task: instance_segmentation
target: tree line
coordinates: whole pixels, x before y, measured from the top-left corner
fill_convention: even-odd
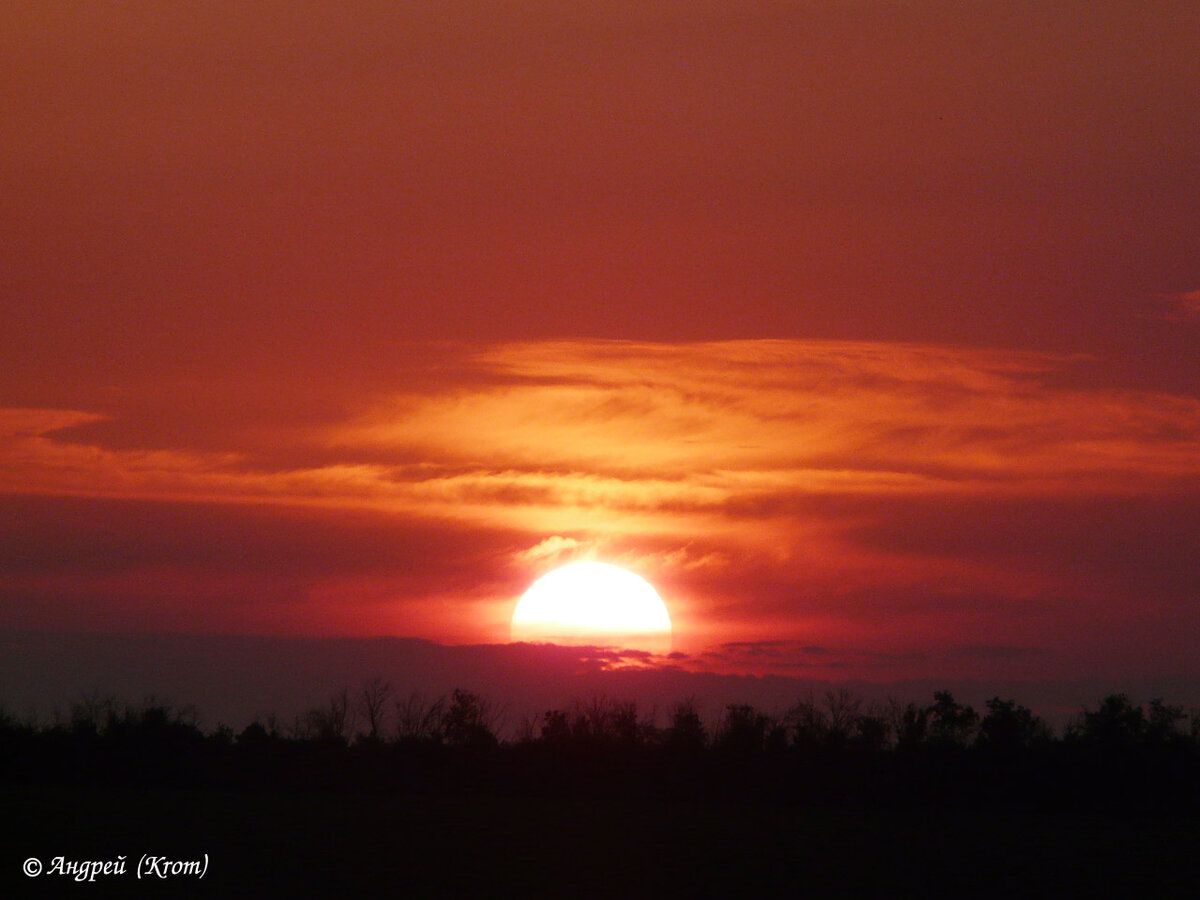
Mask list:
[[[1200,714],[1156,698],[1141,706],[1123,694],[1108,695],[1056,734],[1028,706],[995,696],[979,711],[941,690],[928,703],[870,702],[843,688],[800,699],[780,715],[745,704],[728,704],[709,722],[693,700],[678,701],[663,716],[643,714],[633,702],[594,697],[510,722],[506,711],[475,692],[458,689],[443,697],[399,696],[390,683],[377,678],[331,694],[325,702],[287,720],[264,716],[237,733],[223,725],[205,731],[195,710],[151,698],[138,705],[90,695],[71,705],[68,715],[44,724],[0,711],[0,780],[16,783],[212,786],[250,789],[323,787],[420,792],[520,791],[565,794],[620,791],[677,796],[721,795],[733,799],[894,804],[926,803],[1121,809],[1200,809]]]

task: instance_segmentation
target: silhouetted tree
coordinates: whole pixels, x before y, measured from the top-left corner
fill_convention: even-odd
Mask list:
[[[611,712],[606,697],[594,697],[589,701],[575,700],[570,722],[571,732],[576,741],[585,742],[590,740],[603,741],[607,736],[608,728]]]
[[[860,749],[881,749],[886,746],[893,727],[889,724],[887,708],[873,706],[864,711],[865,701],[844,687],[827,692],[819,705],[812,695],[789,708],[785,720],[792,733],[794,746],[800,749],[815,750],[819,748],[824,752],[836,752],[849,747]]]
[[[407,745],[391,750],[369,743],[346,749],[353,727],[352,698],[344,689],[301,717],[292,736],[281,735],[273,718],[253,722],[235,737],[223,724],[206,735],[194,710],[150,698],[136,706],[93,694],[72,707],[70,721],[20,723],[0,707],[0,782],[147,785],[403,786],[407,790],[480,791],[524,785],[542,792],[663,790],[672,796],[779,797],[812,802],[958,803],[1036,806],[1060,804],[1069,809],[1187,811],[1200,810],[1200,745],[1185,709],[1157,698],[1138,708],[1123,693],[1106,696],[1095,710],[1084,709],[1065,740],[1057,742],[1041,718],[1015,701],[992,697],[982,718],[942,690],[928,706],[890,701],[886,707],[868,705],[848,691],[834,689],[818,701],[810,695],[778,722],[749,704],[727,705],[710,738],[692,699],[675,705],[661,733],[639,717],[636,705],[599,697],[529,719],[521,746],[498,745],[494,709],[480,696],[460,689],[431,703],[415,694],[395,705],[395,734]],[[382,710],[391,688],[379,679],[364,684],[360,707],[370,733],[382,735]],[[805,751],[787,753],[785,739]]]
[[[987,713],[980,723],[977,744],[999,752],[1012,753],[1049,740],[1051,735],[1047,725],[1029,709],[1011,700],[1003,700],[996,697],[986,702]]]
[[[863,749],[874,752],[882,751],[888,747],[891,737],[892,731],[886,709],[873,702],[867,711],[858,715],[856,721],[856,733],[854,737],[854,743]]]
[[[639,719],[636,702],[623,702],[614,704],[610,721],[610,731],[616,742],[622,745],[629,746],[644,742],[646,734]]]
[[[115,715],[118,704],[113,696],[96,693],[88,693],[70,706],[70,723],[72,730],[78,733],[84,732],[99,733]]]
[[[1150,743],[1161,744],[1182,742],[1186,736],[1184,725],[1188,718],[1182,706],[1174,706],[1167,704],[1160,697],[1151,700],[1147,710],[1145,733],[1146,738]]]
[[[847,689],[842,687],[826,692],[825,699],[828,728],[828,739],[838,744],[844,745],[857,733],[863,701]]]
[[[442,722],[447,698],[441,697],[429,702],[422,694],[413,692],[405,701],[396,701],[397,725],[396,729],[398,739],[405,742],[423,741],[436,743],[442,741]]]
[[[1084,710],[1081,723],[1077,735],[1086,741],[1109,747],[1131,746],[1140,742],[1145,735],[1147,724],[1142,708],[1133,706],[1126,694],[1113,694],[1104,698],[1096,711]]]
[[[571,725],[566,713],[561,710],[549,710],[544,714],[540,734],[542,741],[550,745],[561,746],[570,742],[573,737]]]
[[[246,727],[236,738],[237,744],[248,746],[260,746],[278,738],[278,734],[270,732],[260,721],[255,720]]]
[[[376,676],[371,680],[363,683],[359,697],[360,709],[366,720],[368,729],[367,738],[376,742],[380,737],[384,724],[386,705],[392,694],[391,684]]]
[[[307,736],[321,742],[345,745],[348,741],[348,736],[353,730],[353,711],[350,703],[348,690],[344,688],[339,691],[331,694],[326,706],[310,710],[305,716],[304,729]]]
[[[794,746],[802,750],[813,750],[825,746],[828,742],[830,731],[830,725],[827,713],[818,706],[811,694],[807,699],[799,701],[788,710],[785,721],[792,733]]]
[[[489,704],[478,695],[461,689],[455,689],[442,718],[441,731],[447,743],[453,746],[478,748],[493,747],[498,743],[491,726],[495,713]]]
[[[602,695],[586,701],[575,701],[567,724],[571,735],[577,742],[631,746],[642,742],[645,737],[638,718],[637,705],[631,702],[616,702]],[[561,722],[550,722],[548,718],[544,724],[550,725],[550,735],[557,737]]]
[[[211,738],[216,744],[227,747],[232,747],[235,742],[235,734],[232,728],[223,724],[219,724],[211,736]]]
[[[929,709],[929,717],[928,736],[930,741],[943,745],[966,746],[973,741],[980,721],[979,717],[972,707],[958,704],[950,691],[939,691],[934,694],[934,704]]]
[[[536,742],[540,736],[542,717],[536,714],[523,714],[518,721],[516,728],[516,744],[521,745],[527,745]]]
[[[671,751],[688,753],[698,752],[704,749],[707,743],[707,735],[693,699],[676,703],[670,714],[670,724],[664,732],[664,743]]]
[[[895,734],[896,746],[903,748],[910,748],[924,743],[927,739],[929,719],[929,709],[910,702],[905,705],[894,697],[888,699],[886,709],[892,732]]]
[[[748,756],[761,752],[765,747],[769,730],[773,727],[770,719],[750,705],[742,704],[729,704],[713,737],[713,748],[719,752],[733,756]]]

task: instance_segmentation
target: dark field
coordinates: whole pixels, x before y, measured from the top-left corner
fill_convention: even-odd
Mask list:
[[[0,795],[5,827],[4,882],[16,888],[9,896],[138,896],[149,894],[228,896],[489,896],[574,897],[663,896],[842,896],[913,897],[937,894],[965,897],[1196,896],[1200,889],[1200,824],[1194,816],[1053,814],[939,809],[892,810],[806,807],[699,800],[557,799],[487,795],[476,797],[403,796],[389,793],[142,789],[72,789],[7,787]],[[122,853],[130,860],[128,873],[79,885],[60,875],[22,876],[25,858],[113,859]],[[212,862],[204,880],[137,881],[132,866],[143,852],[187,860],[208,853]]]

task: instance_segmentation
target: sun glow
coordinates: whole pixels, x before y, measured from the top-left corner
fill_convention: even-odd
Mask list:
[[[670,651],[672,627],[666,606],[653,587],[643,578],[611,564],[595,562],[578,562],[556,569],[539,578],[522,596],[514,612],[511,623],[511,640],[576,645],[602,645],[664,653]]]

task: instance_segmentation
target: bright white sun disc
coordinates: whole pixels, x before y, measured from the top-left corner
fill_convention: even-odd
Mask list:
[[[611,564],[595,562],[578,562],[556,569],[539,578],[522,596],[512,617],[511,636],[514,641],[545,642],[576,645],[590,644],[669,652],[672,626],[666,606],[653,587],[643,578]]]

